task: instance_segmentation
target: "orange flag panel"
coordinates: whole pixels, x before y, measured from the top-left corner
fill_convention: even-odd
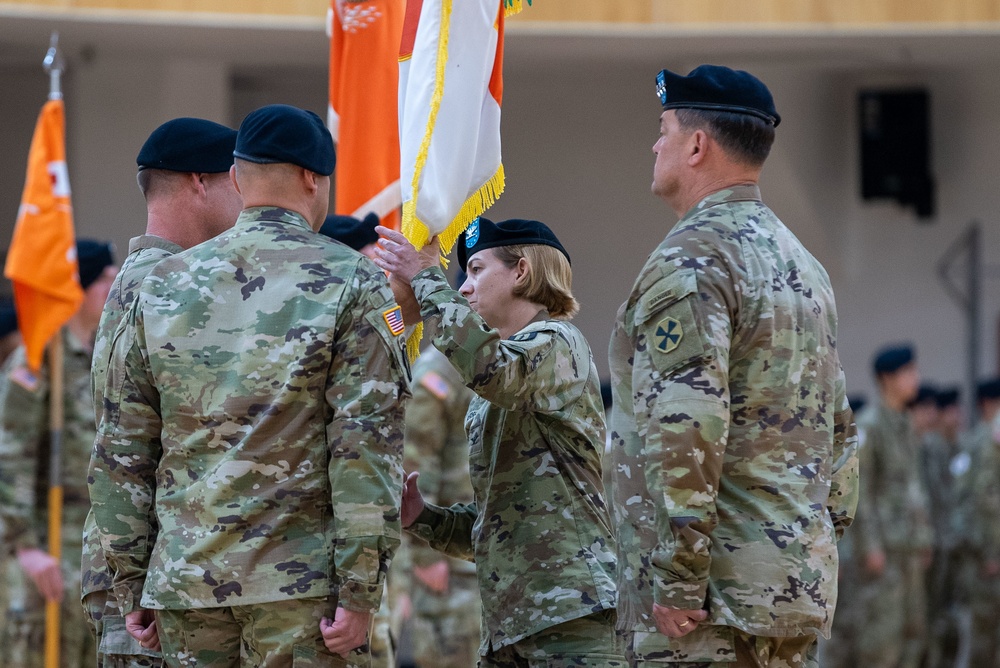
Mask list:
[[[49,100],[42,109],[31,143],[25,184],[18,216],[5,267],[5,274],[13,283],[19,326],[27,351],[29,365],[34,371],[39,369],[46,344],[77,310],[84,296],[79,283],[68,175],[66,167],[64,109],[62,100]]]

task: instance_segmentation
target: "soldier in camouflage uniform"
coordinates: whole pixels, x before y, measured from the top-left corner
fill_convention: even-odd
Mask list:
[[[5,380],[0,391],[0,514],[4,547],[17,557],[8,564],[11,592],[8,615],[0,643],[0,664],[7,668],[39,668],[44,665],[45,601],[61,601],[60,655],[62,668],[93,665],[96,647],[79,603],[81,583],[80,579],[81,537],[89,502],[84,472],[94,440],[93,403],[90,382],[91,355],[95,331],[116,271],[109,243],[81,240],[77,244],[81,284],[84,289],[84,302],[64,329],[64,423],[61,464],[63,492],[61,561],[47,554],[49,462],[49,375],[47,362],[36,375],[28,369],[24,346],[17,348],[3,369]]]
[[[435,347],[445,355],[475,394],[465,420],[475,501],[445,508],[422,501],[413,472],[408,477],[402,512],[407,530],[447,555],[475,561],[482,598],[481,666],[498,668],[558,666],[624,667],[626,663],[614,635],[615,577],[614,540],[600,476],[605,422],[597,372],[589,346],[580,331],[567,322],[579,308],[571,293],[571,271],[566,251],[548,228],[537,221],[513,220],[495,224],[481,217],[458,239],[458,260],[468,277],[459,293],[451,289],[437,263],[437,243],[429,244],[418,254],[401,234],[383,228],[376,263],[412,286]]]
[[[429,346],[419,357],[413,368],[412,397],[407,407],[404,452],[404,470],[420,472],[420,491],[426,502],[442,507],[471,503],[474,497],[469,470],[469,446],[464,427],[465,419],[473,393],[464,384],[458,372],[438,349]],[[443,556],[422,542],[414,540],[410,545],[412,608],[411,626],[415,661],[420,668],[475,668],[478,658],[481,605],[475,565],[467,561]]]
[[[964,582],[972,618],[971,666],[1000,666],[1000,628],[997,621],[1000,616],[1000,378],[978,384],[976,397],[981,420],[963,438],[963,449],[968,452],[972,463],[969,474],[969,492],[964,500],[968,507],[967,525],[972,537],[971,552],[975,559],[965,567]]]
[[[363,219],[340,215],[328,215],[319,230],[320,234],[340,242],[371,259],[378,239],[375,228],[380,222],[377,214],[371,213]],[[384,589],[383,599],[375,616],[370,641],[372,668],[395,668],[395,643],[392,632],[392,615],[390,609],[390,593],[397,590],[392,581],[396,579],[399,569],[398,565],[387,576],[390,581]]]
[[[132,305],[143,280],[160,260],[213,237],[232,226],[242,207],[242,201],[229,175],[237,131],[203,119],[182,118],[169,121],[155,129],[137,155],[138,182],[147,206],[147,234],[132,238],[128,254],[112,286],[97,333],[92,368],[95,419],[98,423],[103,411],[105,382],[113,337],[124,315]],[[159,653],[143,647],[127,631],[114,596],[109,596],[111,581],[92,511],[85,522],[82,571],[83,605],[97,640],[99,668],[114,668],[160,666]]]
[[[837,318],[832,290],[826,271],[763,203],[756,183],[780,120],[767,87],[749,73],[702,65],[685,78],[665,70],[657,78],[663,111],[652,188],[681,218],[646,262],[618,315],[609,350],[613,391],[611,494],[619,543],[619,623],[634,665],[667,663],[685,666],[816,666],[816,635],[829,633],[836,601],[837,539],[852,520],[857,497],[856,438],[836,346]]]
[[[933,568],[927,571],[926,576],[928,638],[926,668],[952,665],[956,643],[956,624],[957,584],[955,576],[955,546],[959,540],[957,525],[958,494],[951,468],[951,461],[955,454],[954,444],[948,441],[943,432],[943,405],[952,397],[958,398],[955,390],[943,390],[923,384],[909,408],[909,414],[919,446],[919,467],[922,483],[928,499],[928,507],[934,531]]]
[[[876,355],[873,365],[879,388],[879,400],[865,407],[857,417],[861,466],[861,492],[855,527],[852,532],[854,568],[860,581],[845,592],[841,605],[851,610],[855,625],[846,635],[853,640],[856,655],[853,664],[874,668],[914,668],[920,665],[925,649],[927,629],[925,590],[925,573],[932,560],[933,536],[926,493],[919,472],[920,449],[905,408],[916,395],[919,387],[919,375],[912,349],[906,345],[886,348]]]
[[[315,234],[326,216],[334,154],[330,135],[317,115],[277,104],[251,112],[240,127],[233,174],[246,206],[231,231],[160,262],[147,277],[113,344],[104,408],[90,472],[94,512],[117,598],[130,632],[147,647],[161,644],[167,666],[240,666],[241,660],[267,666],[368,665],[367,637],[399,535],[403,404],[409,380],[399,310],[382,272],[357,253]]]

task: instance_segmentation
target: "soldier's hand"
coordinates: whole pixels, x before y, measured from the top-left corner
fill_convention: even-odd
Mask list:
[[[422,567],[414,565],[412,570],[415,577],[425,586],[434,593],[441,594],[447,593],[449,586],[449,581],[450,569],[447,560],[441,560],[427,567]]]
[[[671,638],[680,638],[693,631],[707,616],[707,611],[702,609],[683,609],[669,608],[654,604],[653,609],[654,618],[659,632]]]
[[[348,610],[338,606],[333,623],[325,616],[320,623],[320,628],[324,643],[329,651],[346,658],[350,651],[364,644],[367,640],[372,617],[370,613]]]
[[[395,274],[389,274],[389,284],[398,305],[400,306],[404,324],[408,326],[421,322],[420,307],[412,288],[409,283],[404,281]]]
[[[885,553],[880,550],[876,551],[865,554],[865,568],[868,573],[875,577],[881,577],[884,572],[886,561]]]
[[[125,615],[125,626],[128,633],[134,637],[140,644],[144,648],[155,651],[160,651],[161,645],[158,636],[158,631],[156,626],[154,610],[140,609],[133,610]]]
[[[375,229],[381,237],[376,248],[374,260],[379,267],[409,284],[415,275],[424,269],[438,265],[440,261],[440,249],[437,237],[432,237],[429,242],[418,252],[402,233],[378,225]]]
[[[48,601],[57,602],[61,601],[64,591],[63,580],[59,560],[39,548],[28,548],[18,550],[17,557],[22,570],[29,576],[41,595]]]
[[[417,481],[419,477],[419,472],[413,472],[408,474],[405,480],[402,498],[401,517],[401,523],[404,528],[408,527],[413,524],[422,512],[425,505],[421,494],[417,486]]]

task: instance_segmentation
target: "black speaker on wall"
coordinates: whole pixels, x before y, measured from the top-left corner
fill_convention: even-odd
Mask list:
[[[863,199],[892,199],[904,206],[913,206],[919,218],[931,218],[935,211],[934,182],[931,174],[930,153],[930,102],[927,90],[880,90],[860,92],[859,97],[861,160],[861,187]]]

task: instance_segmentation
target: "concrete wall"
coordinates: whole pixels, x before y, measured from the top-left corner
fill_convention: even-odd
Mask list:
[[[935,268],[944,251],[973,218],[983,221],[987,261],[1000,266],[1000,234],[996,161],[1000,151],[1000,83],[995,76],[996,62],[981,59],[933,65],[813,58],[777,53],[764,58],[747,56],[723,59],[726,64],[751,69],[770,85],[784,119],[761,185],[767,202],[827,267],[837,292],[841,321],[841,349],[851,392],[872,393],[869,362],[873,350],[887,341],[915,341],[927,377],[944,382],[959,383],[965,371],[965,332],[961,313],[941,286]],[[553,225],[573,255],[576,291],[584,307],[577,322],[591,341],[601,373],[607,372],[606,351],[612,321],[642,262],[674,223],[674,215],[649,193],[658,114],[651,81],[660,67],[686,70],[711,56],[679,57],[662,52],[618,57],[614,50],[590,59],[517,57],[516,44],[508,50],[504,113],[504,148],[508,190],[489,214],[490,218],[535,217]],[[121,249],[144,225],[144,207],[134,182],[134,155],[152,127],[176,115],[197,115],[236,125],[246,112],[269,101],[297,104],[322,113],[326,105],[322,42],[310,66],[249,67],[226,57],[135,52],[126,57],[98,47],[78,54],[66,79],[70,170],[79,235],[112,237]],[[860,199],[855,108],[859,88],[910,84],[926,86],[932,95],[934,171],[938,182],[938,214],[928,223],[890,203],[864,203]],[[1,97],[0,238],[9,239],[23,180],[24,162],[32,127],[47,88],[37,65],[0,66],[0,86],[20,93]],[[1000,278],[995,271],[984,285],[983,359],[981,376],[997,372],[997,322],[1000,311]]]

